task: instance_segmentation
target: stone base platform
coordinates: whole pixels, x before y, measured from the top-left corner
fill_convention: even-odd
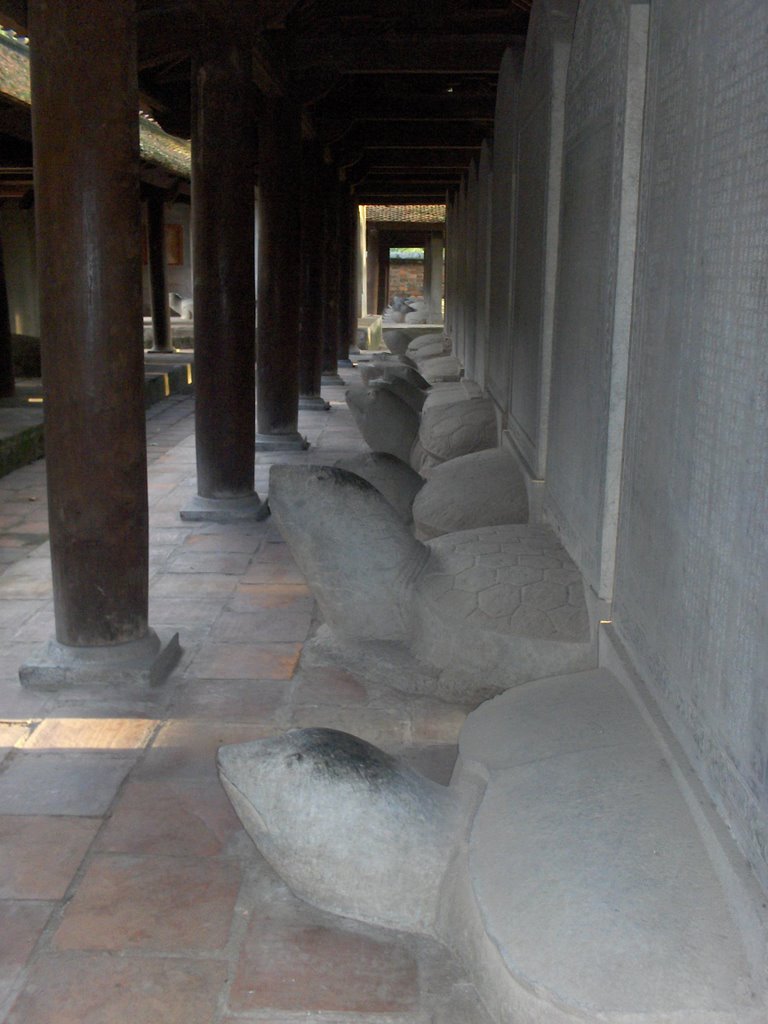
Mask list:
[[[495,1021],[519,1024],[628,1024],[757,1024],[767,1019],[765,924],[754,910],[761,906],[754,881],[721,824],[713,818],[685,760],[613,674],[603,669],[536,681],[489,701],[469,716],[460,736],[460,755],[452,786],[481,792],[468,837],[444,901],[443,935],[471,968],[480,991]]]

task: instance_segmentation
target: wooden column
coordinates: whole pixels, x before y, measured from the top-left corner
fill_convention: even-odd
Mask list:
[[[324,166],[323,185],[324,227],[324,270],[323,283],[324,297],[322,327],[322,383],[333,384],[344,384],[343,380],[338,373],[339,324],[339,289],[340,285],[339,258],[340,205],[339,200],[339,188],[336,168],[331,163]]]
[[[330,409],[330,405],[321,397],[322,359],[322,321],[324,298],[324,220],[322,178],[322,158],[316,143],[304,143],[302,158],[301,237],[301,301],[299,339],[299,406],[303,409]]]
[[[432,233],[429,237],[428,243],[425,249],[425,297],[427,297],[430,323],[439,323],[443,321],[443,260],[444,242],[442,234]]]
[[[340,365],[352,365],[349,356],[351,347],[355,347],[357,323],[356,308],[356,259],[358,223],[356,205],[346,186],[342,186],[340,201],[339,266],[339,337],[338,358]]]
[[[148,193],[146,202],[147,218],[148,264],[153,332],[153,352],[172,352],[170,316],[166,275],[167,259],[165,228],[165,203],[163,194],[154,189]]]
[[[26,685],[53,688],[95,678],[109,682],[113,669],[122,683],[136,674],[143,680],[155,679],[161,643],[148,627],[148,517],[143,370],[137,73],[134,0],[113,0],[108,4],[91,0],[29,0],[37,236],[49,520],[56,636],[43,660],[22,667],[19,674]]]
[[[377,312],[383,314],[388,304],[389,292],[389,235],[384,235],[386,236],[378,242],[378,257],[377,264],[378,268],[377,289]]]
[[[15,395],[15,382],[13,366],[12,346],[8,300],[4,266],[2,238],[0,235],[0,398],[9,398]]]
[[[299,288],[301,154],[300,107],[291,96],[265,96],[261,98],[259,117],[259,189],[260,229],[258,295],[259,321],[257,367],[257,449],[262,450],[306,449],[308,443],[298,432],[299,378]]]
[[[367,296],[368,300],[366,312],[368,315],[382,312],[378,308],[378,288],[379,254],[378,227],[369,227],[367,233],[367,251],[366,255],[367,265]]]
[[[181,518],[222,520],[257,517],[266,514],[254,490],[255,399],[255,139],[249,53],[239,42],[213,30],[203,31],[204,47],[196,56],[193,69],[192,172],[192,226],[194,287],[197,498],[181,512]]]

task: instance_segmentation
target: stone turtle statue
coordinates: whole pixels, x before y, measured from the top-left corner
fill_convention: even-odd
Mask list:
[[[455,844],[459,818],[457,798],[450,790],[413,771],[407,763],[352,735],[330,729],[312,728],[292,731],[278,737],[221,747],[217,755],[220,779],[244,827],[264,857],[276,869],[296,895],[325,910],[375,924],[430,934],[434,932],[440,886]]]
[[[415,498],[424,485],[425,480],[406,463],[392,455],[381,452],[368,452],[341,458],[334,465],[356,474],[369,482],[385,497],[405,523],[409,524],[413,522],[412,509]]]
[[[548,527],[521,525],[494,526],[445,535],[423,543],[415,539],[392,507],[371,484],[352,473],[333,467],[274,465],[270,475],[270,505],[273,516],[311,588],[331,634],[348,646],[375,645],[377,661],[398,663],[401,649],[432,671],[412,682],[404,672],[394,676],[393,685],[454,700],[476,701],[531,679],[593,667],[596,654],[589,622],[584,585],[578,570]]]
[[[369,384],[375,380],[383,380],[388,382],[396,378],[401,378],[411,385],[425,392],[429,391],[431,386],[419,372],[406,364],[392,363],[370,363],[359,365],[361,379],[364,384]]]
[[[372,450],[391,454],[405,462],[409,463],[411,450],[417,437],[421,420],[420,413],[390,387],[373,382],[368,385],[354,385],[346,390],[346,401],[361,435]]]

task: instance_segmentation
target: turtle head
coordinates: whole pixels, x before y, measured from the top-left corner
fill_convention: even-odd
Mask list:
[[[412,446],[417,437],[420,424],[420,414],[398,395],[382,380],[367,385],[354,385],[346,391],[346,401],[364,439],[372,450],[387,452],[408,463]]]
[[[412,581],[428,557],[428,548],[415,539],[389,503],[370,483],[353,473],[334,467],[273,465],[270,475],[270,506],[273,517],[308,582],[330,628],[339,635],[364,640],[404,641],[408,637],[411,618]]]

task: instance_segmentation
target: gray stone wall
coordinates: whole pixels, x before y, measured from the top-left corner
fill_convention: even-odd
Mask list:
[[[603,599],[611,598],[619,495],[637,213],[638,179],[647,50],[648,7],[625,0],[581,0],[570,55],[566,92],[559,258],[552,356],[545,515],[553,524],[595,592]]]
[[[519,168],[514,265],[516,269],[513,304],[512,361],[509,430],[514,442],[535,478],[544,477],[546,461],[551,353],[560,204],[563,115],[567,61],[577,4],[576,0],[537,0],[532,12],[525,51],[520,99]]]
[[[619,528],[614,606],[615,626],[632,659],[655,690],[668,717],[763,882],[768,887],[768,519],[768,364],[766,347],[768,246],[768,5],[762,0],[655,0],[651,6],[649,72],[627,415],[625,460]]]
[[[513,246],[514,236],[513,213],[516,204],[517,190],[518,108],[523,53],[521,49],[509,48],[505,53],[500,67],[494,126],[494,171],[492,184],[487,364],[485,378],[486,388],[499,407],[506,413],[509,393],[512,316],[511,304],[514,275]]]

